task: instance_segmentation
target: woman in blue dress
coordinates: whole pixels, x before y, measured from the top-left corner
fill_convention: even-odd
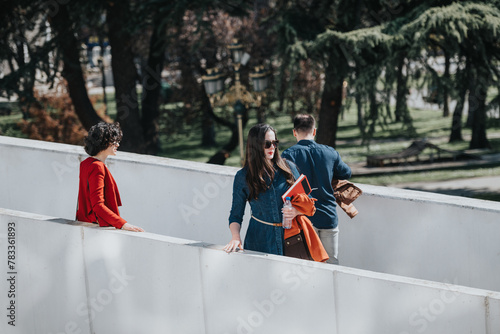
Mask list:
[[[280,157],[276,132],[272,127],[266,124],[257,124],[249,130],[247,141],[245,163],[243,168],[236,173],[233,185],[233,191],[232,206],[229,218],[229,227],[233,239],[223,248],[227,252],[233,252],[238,248],[274,254],[283,255],[283,241],[284,232],[281,224],[283,215],[289,219],[293,219],[299,212],[295,209],[282,213],[283,202],[281,197],[292,184],[299,174],[295,165],[284,160]],[[245,207],[247,200],[251,208],[251,217],[245,238],[244,248],[242,245],[240,233]]]

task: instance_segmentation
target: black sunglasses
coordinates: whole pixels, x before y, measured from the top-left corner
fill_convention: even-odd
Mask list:
[[[280,140],[268,141],[270,140],[265,140],[265,146],[264,144],[265,149],[267,149],[271,148],[271,144],[272,145],[276,148],[278,147],[279,141]]]

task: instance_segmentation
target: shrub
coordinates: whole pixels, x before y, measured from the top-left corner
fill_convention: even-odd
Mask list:
[[[66,92],[59,92],[55,94],[47,94],[42,96],[35,95],[37,102],[31,104],[27,110],[30,116],[30,120],[21,120],[18,124],[23,133],[27,134],[31,139],[79,145],[83,144],[83,139],[87,134],[87,132],[79,120],[74,110],[71,99]],[[97,97],[91,97],[91,99],[97,100]],[[105,113],[102,109],[101,113]]]

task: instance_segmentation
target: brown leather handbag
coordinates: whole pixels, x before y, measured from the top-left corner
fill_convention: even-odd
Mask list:
[[[352,183],[346,180],[340,180],[332,179],[332,187],[334,191],[334,196],[338,205],[342,208],[351,219],[358,214],[358,210],[354,207],[353,202],[362,194],[362,190],[356,186]]]
[[[313,261],[313,258],[311,256],[306,243],[303,232],[301,232],[288,238],[284,240],[284,255],[290,257],[294,257],[296,258],[309,260]]]

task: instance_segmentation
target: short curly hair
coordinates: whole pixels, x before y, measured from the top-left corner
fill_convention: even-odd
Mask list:
[[[87,135],[84,140],[84,148],[87,153],[91,156],[95,156],[102,151],[107,149],[110,145],[116,142],[120,142],[123,136],[119,123],[112,123],[100,122],[91,127]]]

